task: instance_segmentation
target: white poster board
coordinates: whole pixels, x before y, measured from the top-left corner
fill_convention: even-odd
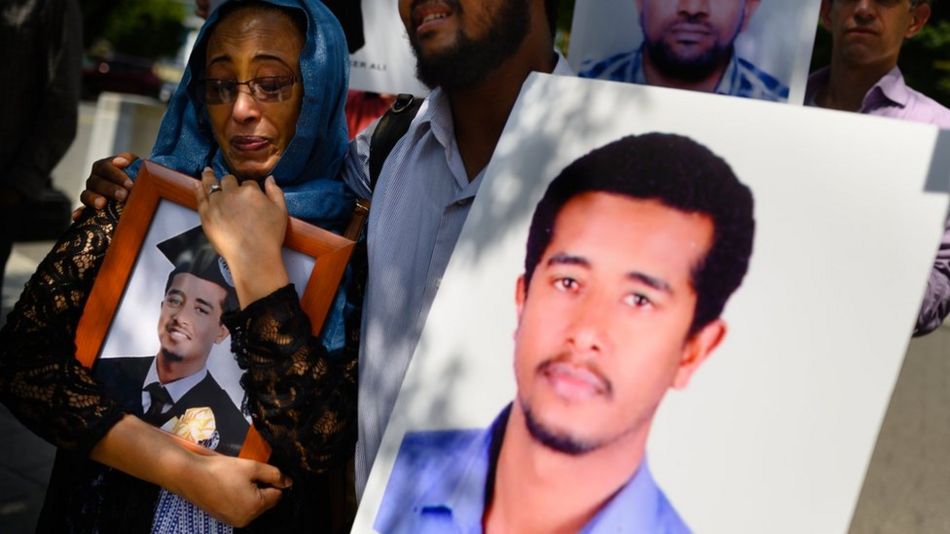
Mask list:
[[[844,113],[640,86],[535,74],[527,81],[496,150],[442,282],[405,381],[362,500],[354,532],[370,532],[398,449],[407,430],[485,428],[515,395],[512,369],[515,279],[522,272],[528,221],[548,182],[568,164],[593,149],[631,133],[666,132],[689,136],[725,159],[755,198],[756,233],[750,271],[723,313],[730,333],[684,391],[666,394],[646,446],[653,475],[685,522],[698,533],[846,532],[883,417],[905,352],[947,211],[950,180],[950,139],[934,127]]]
[[[394,0],[362,0],[362,9],[365,43],[363,47],[350,55],[350,89],[383,93],[408,93],[420,96],[426,95],[429,89],[415,78],[415,61],[404,26],[398,12],[398,2]]]

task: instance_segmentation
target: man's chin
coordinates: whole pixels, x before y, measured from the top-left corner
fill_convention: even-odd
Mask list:
[[[655,67],[665,75],[671,78],[685,82],[699,82],[713,74],[733,53],[732,48],[686,46],[664,42],[647,45],[647,52]]]
[[[162,347],[161,351],[164,359],[169,362],[181,362],[185,359],[183,355],[179,353],[169,349]]]
[[[530,407],[522,403],[522,410],[524,414],[525,423],[529,434],[535,441],[553,451],[572,456],[581,456],[599,448],[601,444],[597,441],[581,435],[577,432],[569,429],[565,429],[563,424],[554,423],[539,415],[534,413]]]

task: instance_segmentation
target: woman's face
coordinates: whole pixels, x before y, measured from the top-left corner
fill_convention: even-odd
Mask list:
[[[213,134],[231,171],[240,179],[262,179],[269,175],[293,138],[301,106],[303,92],[299,64],[299,58],[304,42],[304,37],[290,18],[278,12],[240,8],[218,23],[213,30],[207,45],[205,79],[218,81],[206,82],[206,103]],[[262,90],[255,96],[248,85],[230,86],[226,82],[245,82],[257,79]],[[296,82],[291,85],[280,86],[289,82],[291,75]],[[217,91],[209,86],[224,87]]]

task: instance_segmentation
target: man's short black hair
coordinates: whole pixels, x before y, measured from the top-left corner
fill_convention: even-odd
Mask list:
[[[535,210],[529,232],[525,262],[525,284],[527,289],[535,269],[553,238],[555,222],[560,211],[573,197],[590,192],[603,192],[646,200],[656,200],[666,206],[688,213],[698,213],[708,216],[713,224],[713,241],[705,256],[692,268],[691,281],[698,298],[689,334],[694,334],[707,324],[719,317],[729,297],[740,284],[747,270],[752,250],[755,223],[753,213],[753,197],[750,189],[740,182],[726,162],[704,146],[686,137],[669,134],[651,133],[643,135],[625,137],[594,150],[571,163],[553,180]],[[618,236],[618,246],[622,246],[622,236]]]

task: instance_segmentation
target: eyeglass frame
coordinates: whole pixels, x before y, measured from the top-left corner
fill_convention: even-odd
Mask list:
[[[283,102],[290,99],[290,95],[284,96],[284,90],[289,87],[292,87],[300,81],[296,75],[292,74],[289,75],[256,77],[240,82],[216,78],[203,78],[198,81],[198,95],[205,105],[221,105],[232,104],[237,98],[238,92],[237,87],[243,85],[247,86],[249,90],[249,94],[257,103],[268,104]],[[234,97],[230,100],[223,100],[216,102],[209,102],[207,90],[208,82],[213,82],[233,84],[234,90]],[[255,85],[260,92],[259,80],[270,80],[273,79],[289,79],[290,81],[278,88],[277,98],[273,100],[262,99],[256,94]]]

